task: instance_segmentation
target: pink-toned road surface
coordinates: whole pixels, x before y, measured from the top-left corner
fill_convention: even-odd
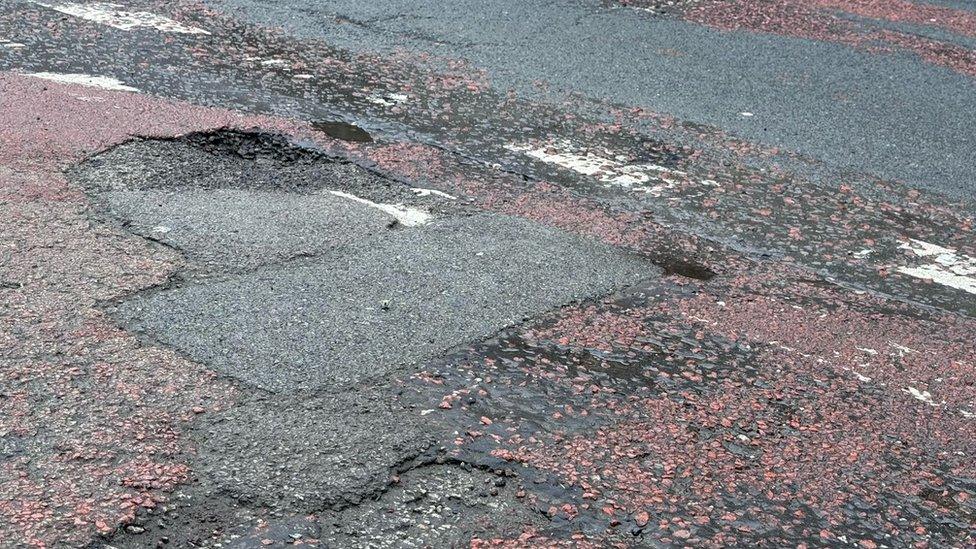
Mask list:
[[[468,545],[473,547],[732,546],[976,547],[976,248],[972,201],[865,172],[835,169],[815,158],[641,108],[567,98],[559,105],[493,87],[490,76],[466,62],[414,53],[346,53],[326,43],[237,22],[191,1],[120,4],[14,2],[0,16],[0,318],[0,547],[423,546]],[[138,331],[114,307],[211,283],[196,276],[193,255],[104,211],[98,191],[79,182],[78,170],[95,170],[109,187],[140,168],[103,171],[133,144],[201,143],[200,135],[217,143],[246,136],[279,136],[274,155],[311,151],[370,170],[435,218],[443,212],[418,200],[434,197],[465,215],[510,216],[591,242],[647,265],[654,274],[506,322],[504,327],[342,388],[341,393],[379,395],[368,402],[427,430],[426,449],[380,465],[382,485],[318,505],[266,495],[316,485],[328,457],[369,445],[363,441],[326,448],[237,423],[254,406],[345,398],[324,390],[271,391],[197,358],[195,349]],[[931,23],[972,39],[976,23],[972,11],[918,2],[690,2],[680,17],[709,27],[829,41],[853,48],[902,48],[957,74],[973,77],[973,54],[893,31],[864,31],[835,12],[897,23]],[[220,452],[237,452],[259,470],[266,451],[294,476],[253,491],[228,487]],[[281,421],[314,438],[324,428],[311,407]],[[356,117],[373,130],[368,142],[319,122]],[[240,181],[262,160],[239,150],[230,160],[244,166]],[[245,444],[211,445],[227,423]],[[290,468],[287,455],[304,453],[304,466]],[[131,75],[118,70],[113,57],[129,59]],[[457,475],[479,485],[461,489],[450,482]],[[367,210],[385,205],[360,199],[349,203]],[[407,209],[391,214],[410,230]],[[330,84],[307,89],[312,74]]]

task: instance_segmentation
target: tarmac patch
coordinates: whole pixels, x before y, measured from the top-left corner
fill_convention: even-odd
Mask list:
[[[298,397],[257,400],[232,409],[204,427],[200,437],[199,462],[208,479],[220,492],[250,505],[310,512],[333,507],[340,508],[358,504],[370,495],[382,492],[391,483],[391,472],[417,458],[434,442],[433,430],[421,425],[415,415],[392,409],[390,396],[371,391],[346,393],[320,398]]]
[[[564,304],[600,295],[661,273],[652,263],[602,244],[519,218],[471,212],[443,193],[417,193],[410,187],[272,136],[226,132],[168,141],[139,141],[113,150],[74,170],[74,179],[88,189],[102,214],[121,222],[128,230],[181,250],[189,261],[184,279],[166,288],[135,295],[114,311],[123,324],[247,384],[274,392],[340,389],[434,357],[455,346],[488,337],[501,329]],[[403,215],[423,211],[423,225]]]

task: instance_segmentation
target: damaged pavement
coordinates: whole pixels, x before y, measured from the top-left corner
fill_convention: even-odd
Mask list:
[[[960,114],[973,98],[975,15],[957,2],[911,0],[895,4],[841,0],[503,3],[496,12],[472,1],[449,13],[433,2],[392,3],[121,0],[117,3],[9,1],[0,13],[0,543],[13,547],[710,547],[741,546],[968,547],[976,542],[976,248],[969,155],[976,135]]]
[[[381,497],[397,474],[426,487],[428,470],[449,482],[464,484],[463,497],[476,500],[455,511],[460,517],[435,528],[426,544],[460,543],[467,534],[521,534],[520,526],[540,522],[527,508],[476,499],[496,496],[506,477],[433,465],[460,461],[447,455],[445,444],[458,426],[425,421],[421,409],[398,402],[404,389],[391,382],[450,348],[485,337],[559,305],[585,300],[661,274],[660,269],[636,256],[515,217],[477,212],[446,193],[423,193],[343,160],[294,145],[280,136],[238,132],[219,132],[169,140],[142,140],[123,144],[71,169],[70,180],[88,191],[103,221],[180,252],[187,262],[166,284],[104,306],[121,324],[150,344],[163,346],[214,369],[255,396],[202,423],[195,466],[209,501],[220,496],[258,507],[308,513],[344,508]],[[467,519],[484,513],[487,523],[478,530],[450,523]]]

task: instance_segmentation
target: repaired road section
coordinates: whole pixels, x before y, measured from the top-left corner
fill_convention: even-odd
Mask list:
[[[0,536],[16,545],[40,547],[535,546],[971,546],[976,528],[976,254],[968,154],[972,11],[954,2],[761,1],[520,3],[516,25],[479,5],[456,17],[428,2],[373,7],[289,2],[231,10],[194,1],[149,0],[118,3],[12,1],[0,16],[0,335]],[[602,29],[623,28],[618,37],[602,31],[566,50],[580,54],[553,66],[526,64],[518,83],[519,59],[557,59],[569,28]],[[555,28],[538,47],[524,44],[533,16],[554,11]],[[606,59],[638,55],[660,77],[632,76]],[[352,18],[365,9],[429,10],[420,16]],[[641,83],[684,90],[672,102],[641,91]],[[469,47],[446,39],[472,32],[497,41]],[[301,12],[302,24],[280,31],[265,27]],[[773,80],[742,77],[755,58]],[[674,48],[649,50],[640,45],[665,36]],[[852,77],[835,59],[849,59],[865,70]],[[347,24],[356,45],[326,31]]]

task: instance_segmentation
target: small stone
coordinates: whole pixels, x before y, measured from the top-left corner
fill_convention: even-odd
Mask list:
[[[130,534],[140,534],[145,532],[145,528],[141,526],[132,524],[134,525],[128,525],[125,527],[125,531]]]
[[[638,526],[642,528],[648,524],[649,520],[649,514],[645,511],[639,511],[635,516],[635,521]]]
[[[204,408],[200,406],[194,406],[191,411],[195,414],[201,414],[205,412],[205,408]]]

